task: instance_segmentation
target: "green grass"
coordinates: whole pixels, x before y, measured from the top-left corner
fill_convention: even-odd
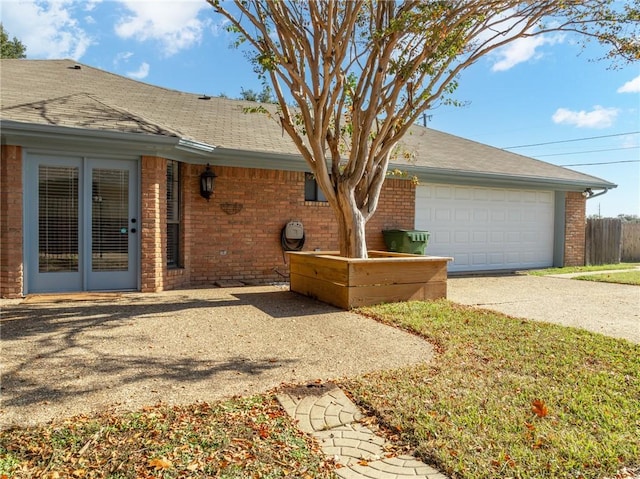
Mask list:
[[[50,478],[109,478],[116,479],[153,478],[157,479],[184,478],[246,478],[250,477],[271,478],[297,477],[302,478],[334,478],[333,467],[318,450],[317,444],[298,430],[272,396],[259,396],[211,404],[201,403],[183,407],[153,406],[140,411],[117,415],[106,413],[95,416],[81,416],[39,427],[14,429],[0,432],[0,477],[23,478],[43,477]]]
[[[342,383],[358,404],[378,416],[382,423],[400,432],[402,439],[414,447],[418,456],[450,476],[468,479],[504,477],[525,478],[600,478],[612,475],[623,467],[640,467],[640,346],[580,330],[511,318],[498,313],[472,309],[440,301],[401,303],[362,309],[363,313],[419,334],[437,345],[439,353],[434,364],[376,373]],[[542,401],[549,414],[537,415],[532,408],[536,400]]]
[[[634,285],[640,285],[640,271],[636,270],[634,271],[630,271],[614,273],[591,274],[582,276],[578,276],[572,279],[600,282]]]
[[[532,270],[527,272],[527,274],[539,276],[542,276],[554,274],[581,273],[579,272],[592,272],[612,270],[619,270],[632,269],[639,265],[638,263],[620,263],[616,264],[600,265],[578,266],[572,267],[550,268],[539,270]]]

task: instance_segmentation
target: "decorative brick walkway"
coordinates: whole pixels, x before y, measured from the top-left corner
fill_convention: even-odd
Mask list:
[[[336,474],[345,479],[399,479],[403,478],[448,479],[443,474],[413,457],[406,455],[394,455],[389,453],[384,439],[358,422],[363,418],[357,406],[338,388],[327,385],[310,385],[306,391],[302,387],[278,394],[277,398],[288,414],[298,421],[298,426],[301,430],[314,436],[319,442],[325,454],[334,458],[341,467],[336,469]]]

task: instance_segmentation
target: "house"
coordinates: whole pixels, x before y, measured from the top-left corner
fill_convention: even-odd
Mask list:
[[[266,115],[244,113],[247,102],[180,92],[146,84],[67,60],[1,60],[0,296],[17,297],[30,293],[72,291],[136,290],[147,292],[202,285],[283,281],[289,275],[284,248],[337,249],[333,215],[297,150],[275,120]],[[418,177],[420,184],[392,176],[385,182],[379,209],[366,228],[370,249],[384,249],[383,228],[424,229],[432,232],[427,254],[454,256],[450,271],[494,270],[584,264],[585,196],[616,186],[603,180],[416,125],[401,147],[413,157],[399,159],[396,166]],[[283,236],[284,226],[292,220],[301,223],[305,237],[288,244]],[[207,170],[216,174],[214,192],[207,200],[200,193],[201,175]]]

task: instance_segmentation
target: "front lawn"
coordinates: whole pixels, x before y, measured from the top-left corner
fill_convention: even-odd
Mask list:
[[[629,271],[614,273],[592,274],[582,276],[578,276],[572,279],[601,282],[635,285],[640,285],[640,271],[635,270],[633,271]]]
[[[419,457],[449,475],[467,479],[506,477],[523,478],[601,478],[611,476],[624,467],[640,467],[640,346],[623,340],[613,339],[581,330],[511,318],[498,313],[455,305],[446,301],[400,303],[362,309],[363,313],[417,333],[437,345],[440,353],[434,364],[375,373],[343,383],[359,405],[377,415],[384,424],[400,432],[404,441],[414,446]]]

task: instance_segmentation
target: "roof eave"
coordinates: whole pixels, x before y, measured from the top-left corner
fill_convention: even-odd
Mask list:
[[[121,132],[110,130],[99,130],[78,128],[54,125],[47,125],[19,122],[11,120],[0,120],[1,140],[3,144],[13,144],[28,147],[53,147],[62,146],[73,150],[106,147],[111,151],[116,150],[120,152],[135,150],[136,152],[149,153],[163,153],[168,149],[172,149],[176,147],[180,139],[178,137],[137,133]]]
[[[19,122],[11,120],[0,120],[1,144],[12,144],[19,145],[29,148],[42,148],[44,144],[48,148],[58,148],[73,151],[91,151],[107,149],[110,153],[119,154],[154,155],[181,161],[208,162],[211,154],[215,150],[215,146],[189,139],[176,136],[158,135],[139,133],[122,132],[110,130],[87,129],[53,125],[47,125]]]
[[[592,179],[578,180],[533,176],[502,174],[498,173],[467,171],[419,166],[396,165],[410,176],[415,176],[419,182],[446,183],[503,187],[527,187],[537,189],[548,189],[568,191],[583,191],[587,188],[605,190],[616,188],[616,184],[594,178]]]

